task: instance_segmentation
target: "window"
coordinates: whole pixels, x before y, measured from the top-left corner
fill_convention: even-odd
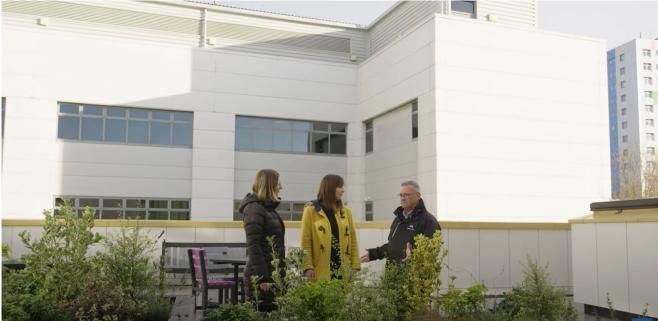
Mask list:
[[[235,150],[246,151],[277,152],[288,153],[314,153],[346,155],[346,136],[347,124],[341,123],[316,122],[236,116]]]
[[[621,111],[621,115],[626,115],[627,113],[627,109],[626,108],[622,108]]]
[[[623,143],[627,143],[628,141],[628,137],[627,135],[623,135],[622,137],[622,141]]]
[[[652,105],[645,105],[645,108],[646,112],[652,113],[653,111],[654,113],[654,106]]]
[[[646,162],[646,166],[648,169],[652,169],[655,168],[656,164],[656,162],[654,161],[648,161]]]
[[[625,73],[625,67],[621,67],[623,68],[620,68],[620,75],[624,75]]]
[[[651,156],[655,155],[655,147],[647,147],[647,155]]]
[[[653,97],[651,96],[653,96],[651,91],[645,91],[644,94],[645,98],[649,98],[649,99]]]
[[[620,54],[619,57],[619,61],[622,62],[625,60],[625,56],[624,54]]]
[[[373,202],[371,201],[366,201],[365,204],[365,220],[368,221],[373,221],[374,217],[373,208]]]
[[[652,70],[652,66],[651,63],[643,63],[643,70],[647,71],[651,71]]]
[[[413,101],[415,102],[412,102],[412,139],[414,139],[418,137],[418,105],[417,101]]]
[[[649,127],[654,127],[654,119],[645,119],[645,125]]]
[[[646,133],[646,139],[649,141],[655,141],[655,134],[653,133]]]
[[[476,1],[451,1],[451,8],[453,12],[455,12],[465,14],[473,18],[475,17],[476,3]]]
[[[646,57],[651,57],[651,50],[649,49],[643,49],[643,56]]]
[[[623,156],[626,156],[624,157],[628,156],[628,151],[629,150],[625,149],[623,151]]]
[[[304,208],[307,202],[303,201],[282,201],[277,208],[277,212],[280,216],[282,220],[287,221],[301,221]],[[241,200],[234,200],[233,215],[233,221],[242,221],[244,217],[243,213],[239,213],[239,207],[241,203]]]
[[[621,97],[621,102],[625,102],[627,98],[626,94],[622,94]]]
[[[624,121],[622,123],[622,129],[626,129],[627,127],[627,123],[628,122]]]
[[[373,120],[369,120],[365,122],[365,153],[369,153],[373,152],[374,146],[374,135]]]
[[[175,220],[190,220],[190,199],[171,199],[163,198],[161,199],[106,197],[74,196],[59,196],[55,198],[55,214],[58,213],[65,200],[69,200],[70,205],[80,216],[84,211],[86,206],[95,210],[95,218],[100,219],[120,219]]]
[[[627,87],[626,86],[626,81],[621,81],[620,83],[620,87],[623,88]]]
[[[644,81],[645,85],[652,85],[652,77],[644,77]]]
[[[95,141],[123,144],[135,144],[192,147],[192,126],[193,112],[184,112],[130,108],[109,106],[86,105],[62,102],[59,105],[58,138],[70,140]]]

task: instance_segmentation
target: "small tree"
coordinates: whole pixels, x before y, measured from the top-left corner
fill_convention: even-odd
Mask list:
[[[648,198],[658,197],[658,155],[652,155],[638,156],[636,152],[629,155],[616,155],[614,158],[615,162],[618,167],[617,171],[619,183],[619,189],[613,197],[613,198],[622,200]]]
[[[556,287],[551,283],[549,273],[546,271],[547,267],[541,267],[538,262],[527,257],[527,265],[524,274],[524,279],[521,284],[514,287],[510,292],[505,294],[505,298],[499,307],[506,320],[523,321],[576,321],[578,317],[577,312],[571,303],[566,297],[566,290]]]

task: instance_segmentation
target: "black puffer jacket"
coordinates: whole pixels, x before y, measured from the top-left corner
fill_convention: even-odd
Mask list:
[[[441,231],[441,227],[435,217],[426,210],[422,198],[416,207],[408,218],[405,218],[402,207],[398,207],[394,212],[396,217],[391,226],[388,238],[388,243],[376,248],[368,249],[368,253],[370,260],[376,260],[386,258],[394,261],[403,259],[406,255],[405,251],[407,242],[414,245],[414,236],[421,234],[431,238],[437,229]]]
[[[272,248],[268,242],[267,237],[274,236],[274,250],[281,261],[281,267],[284,268],[285,247],[284,242],[285,232],[285,228],[284,224],[276,210],[279,203],[267,201],[263,202],[258,200],[255,194],[247,194],[243,200],[239,208],[239,212],[244,214],[243,222],[246,234],[247,248],[247,262],[245,270],[245,275],[246,283],[250,283],[251,276],[261,276],[261,283],[271,283],[273,268],[271,264],[273,256]]]

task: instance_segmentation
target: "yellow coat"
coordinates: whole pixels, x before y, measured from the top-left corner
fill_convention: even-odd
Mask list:
[[[304,209],[302,221],[301,240],[301,246],[305,253],[303,265],[303,270],[314,269],[316,278],[331,278],[331,273],[330,269],[331,241],[332,235],[329,221],[317,200],[312,202],[307,203]],[[352,218],[351,210],[344,206],[342,210],[336,217],[339,230],[339,244],[342,264],[350,264],[353,269],[360,269],[360,263],[355,228]]]

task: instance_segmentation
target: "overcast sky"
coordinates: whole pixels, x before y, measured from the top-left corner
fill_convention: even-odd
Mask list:
[[[605,39],[609,48],[613,48],[634,38],[638,38],[641,32],[645,34],[653,34],[652,38],[658,38],[658,0],[654,1],[564,1],[542,0],[539,4],[539,28],[559,32]],[[218,1],[222,4],[252,9],[339,21],[356,23],[362,25],[368,25],[396,1]]]

